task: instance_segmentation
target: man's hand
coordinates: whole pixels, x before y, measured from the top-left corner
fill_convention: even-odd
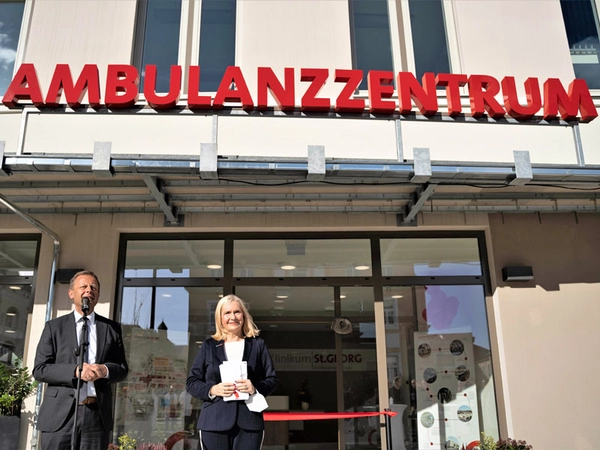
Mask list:
[[[95,381],[106,377],[108,373],[108,370],[106,366],[102,364],[90,364],[84,363],[83,368],[81,372],[81,379],[86,382]]]

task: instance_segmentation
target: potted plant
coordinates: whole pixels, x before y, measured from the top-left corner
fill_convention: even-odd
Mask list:
[[[18,445],[20,426],[20,417],[23,400],[32,394],[35,390],[37,386],[37,382],[33,379],[26,366],[24,367],[21,359],[16,358],[13,363],[14,364],[12,368],[0,362],[0,448],[4,450],[9,450],[16,449]]]
[[[516,440],[509,438],[505,440],[500,440],[496,442],[492,437],[485,434],[486,433],[482,433],[482,440],[480,441],[479,448],[481,450],[531,450],[534,448],[523,440]]]

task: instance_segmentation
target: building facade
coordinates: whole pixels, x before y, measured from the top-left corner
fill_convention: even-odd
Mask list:
[[[200,402],[185,393],[185,378],[201,343],[214,331],[214,308],[220,296],[233,292],[246,301],[274,360],[281,384],[269,400],[271,411],[329,412],[332,419],[267,422],[265,449],[473,449],[481,436],[524,439],[536,449],[595,449],[595,391],[582,379],[598,370],[600,268],[600,77],[598,0],[507,1],[407,0],[0,0],[0,360],[10,366],[18,356],[31,368],[45,320],[71,312],[67,283],[78,269],[94,270],[103,284],[98,313],[122,322],[131,375],[116,387],[114,439],[125,433],[146,444],[163,443],[185,429],[192,444]],[[33,422],[42,391],[25,402],[19,450],[40,448]],[[388,410],[399,413],[390,419],[366,414]],[[338,412],[360,413],[355,419],[335,419]]]

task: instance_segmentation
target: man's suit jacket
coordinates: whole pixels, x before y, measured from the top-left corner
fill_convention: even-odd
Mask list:
[[[70,313],[47,322],[38,345],[33,372],[34,379],[47,384],[37,422],[37,430],[48,432],[55,432],[64,425],[73,411],[76,400],[77,379],[75,375],[77,360],[75,352],[78,347],[74,314]],[[96,363],[106,365],[109,371],[109,378],[95,381],[95,388],[103,425],[106,430],[112,430],[112,392],[111,383],[116,383],[126,378],[128,370],[122,338],[120,324],[95,314],[97,340]],[[80,395],[82,399],[86,396],[85,384],[83,384]]]
[[[202,345],[196,357],[187,380],[187,391],[193,396],[204,401],[198,423],[198,429],[206,431],[224,431],[232,429],[236,424],[241,428],[247,430],[264,430],[264,422],[262,413],[253,412],[248,409],[244,401],[225,401],[219,395],[210,400],[209,392],[211,387],[221,382],[219,366],[226,359],[224,341],[219,341],[209,338]],[[264,396],[268,396],[276,389],[278,381],[270,355],[262,338],[246,338],[242,360],[247,362],[248,377],[258,392]]]

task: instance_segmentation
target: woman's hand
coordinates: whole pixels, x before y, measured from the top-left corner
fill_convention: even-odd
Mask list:
[[[219,384],[212,386],[210,390],[210,395],[215,396],[228,397],[234,394],[236,387],[235,383],[219,383]]]
[[[256,391],[251,381],[252,380],[246,379],[235,380],[235,385],[236,385],[239,392],[244,393],[249,393],[247,394],[252,395],[257,392]]]

